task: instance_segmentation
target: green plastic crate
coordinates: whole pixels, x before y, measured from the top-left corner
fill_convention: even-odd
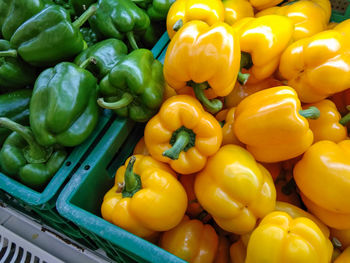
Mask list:
[[[332,10],[331,21],[334,22],[341,22],[345,20],[350,18],[350,1],[348,0],[331,0]]]

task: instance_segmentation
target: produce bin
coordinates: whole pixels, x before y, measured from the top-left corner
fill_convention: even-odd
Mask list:
[[[117,149],[124,141],[132,129],[134,123],[126,118],[116,117],[112,111],[108,110],[103,110],[100,115],[99,121],[95,129],[88,139],[82,144],[72,149],[62,166],[49,182],[42,192],[36,191],[11,178],[4,174],[0,173],[0,197],[3,201],[29,215],[38,221],[48,225],[71,238],[72,238],[93,249],[99,248],[95,243],[91,241],[87,234],[82,233],[79,228],[58,214],[55,206],[58,195],[63,188],[65,184],[78,169],[87,156],[91,156],[91,152],[103,137],[110,126],[114,128],[113,137],[116,142]],[[167,34],[164,34],[152,50],[155,57],[158,57],[168,42]]]
[[[346,0],[331,0],[332,8],[331,22],[340,22],[349,18],[350,18],[350,1]]]

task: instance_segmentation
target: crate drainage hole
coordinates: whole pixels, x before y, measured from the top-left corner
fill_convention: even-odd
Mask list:
[[[90,169],[90,165],[85,165],[84,168],[84,170],[89,170]]]
[[[67,163],[66,161],[66,166],[70,166],[71,164],[71,162],[69,160]]]

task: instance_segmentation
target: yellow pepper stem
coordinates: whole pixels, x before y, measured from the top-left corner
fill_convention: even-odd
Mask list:
[[[180,19],[174,24],[173,29],[176,33],[178,30],[180,30],[180,29],[183,25],[183,21],[184,20]]]
[[[142,188],[141,177],[133,172],[133,167],[135,163],[136,159],[136,157],[132,155],[128,164],[125,172],[124,179],[125,184],[122,193],[123,198],[127,197],[131,197]]]
[[[308,119],[314,119],[314,120],[319,118],[320,116],[320,112],[317,107],[312,106],[309,108],[304,110],[300,110],[299,113],[302,116]]]
[[[207,111],[208,111],[213,114],[214,114],[221,110],[223,106],[222,102],[220,100],[216,99],[209,100],[206,96],[204,92],[206,89],[210,88],[209,84],[207,82],[201,83],[196,83],[192,81],[191,81],[187,84],[190,86],[194,89],[195,94],[198,100],[203,104]]]
[[[112,102],[107,102],[103,99],[105,98],[99,98],[97,101],[98,105],[103,108],[108,109],[114,110],[122,108],[128,106],[134,99],[132,95],[128,93],[124,93],[120,99],[115,98],[116,100]],[[114,98],[109,98],[112,99]]]
[[[165,151],[164,151],[162,155],[167,157],[173,160],[177,160],[178,159],[181,152],[184,151],[186,152],[189,149],[194,146],[195,142],[195,135],[193,131],[183,126],[182,127],[175,131],[172,136],[170,143],[173,147],[169,149]]]
[[[341,118],[339,122],[341,124],[344,126],[348,125],[347,124],[350,120],[350,113],[348,113],[348,114]]]
[[[17,57],[17,51],[15,50],[9,50],[5,51],[0,51],[0,57]]]

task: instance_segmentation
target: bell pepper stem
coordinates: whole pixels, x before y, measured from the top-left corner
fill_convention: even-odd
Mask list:
[[[1,117],[0,120],[0,126],[9,129],[18,133],[28,144],[28,146],[24,148],[24,156],[28,163],[44,163],[49,159],[51,155],[53,150],[52,147],[45,148],[37,143],[31,130],[27,127],[21,125],[7,118]]]
[[[308,119],[312,119],[315,120],[319,118],[320,116],[320,112],[317,107],[312,106],[309,108],[304,110],[300,110],[299,113],[302,116]]]
[[[177,32],[177,31],[181,30],[180,29],[183,25],[183,21],[184,20],[180,19],[174,24],[173,29],[173,31]]]
[[[250,76],[250,74],[248,73],[243,74],[240,70],[238,73],[238,77],[237,78],[240,84],[245,85],[247,82]]]
[[[350,120],[350,113],[347,114],[343,117],[340,119],[339,123],[343,125],[344,126],[348,125],[347,124]]]
[[[0,57],[17,57],[17,51],[15,50],[11,50],[13,49],[5,51],[0,51]]]
[[[178,159],[180,154],[186,147],[190,142],[191,139],[189,133],[185,131],[180,131],[177,135],[176,140],[172,147],[172,148],[169,149],[163,152],[163,156],[165,156],[173,160],[177,160]]]
[[[131,156],[130,160],[127,166],[124,176],[124,181],[125,183],[124,188],[122,193],[123,197],[132,197],[135,193],[141,189],[141,181],[140,176],[134,173],[133,170],[134,165],[136,160],[136,157],[135,156]]]
[[[99,98],[97,101],[98,105],[103,108],[108,109],[114,110],[118,109],[123,108],[129,105],[134,99],[132,95],[128,93],[124,93],[120,99],[116,101],[112,102],[107,102],[103,99],[105,98]]]
[[[244,68],[246,69],[250,69],[253,65],[251,54],[246,52],[241,52],[241,56],[240,69]]]
[[[135,39],[134,34],[132,31],[130,31],[126,33],[126,35],[132,49],[135,50],[139,49],[139,48]]]
[[[96,5],[91,5],[79,18],[72,23],[74,27],[79,28],[92,16],[96,13],[97,9]]]
[[[191,82],[187,84],[192,87],[194,90],[195,94],[197,98],[204,106],[210,113],[214,114],[221,110],[223,106],[222,102],[220,100],[216,99],[209,100],[206,96],[204,92],[204,90],[208,88],[209,86],[209,84],[205,82],[206,83],[196,83],[191,81]]]
[[[287,182],[282,188],[281,190],[283,194],[287,195],[287,196],[291,195],[296,186],[296,184],[293,178]]]
[[[85,69],[88,65],[92,64],[96,64],[97,62],[95,58],[93,57],[89,57],[89,58],[83,61],[79,66],[81,68]]]

